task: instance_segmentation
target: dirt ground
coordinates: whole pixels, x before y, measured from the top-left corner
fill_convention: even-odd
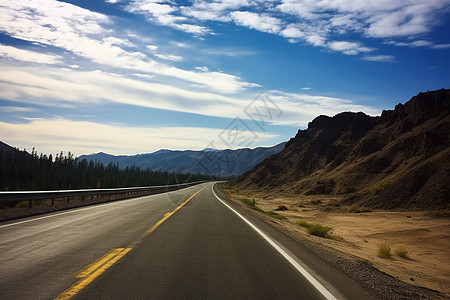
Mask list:
[[[257,206],[266,211],[274,211],[280,215],[285,216],[288,220],[275,220],[292,233],[337,250],[344,256],[363,261],[394,277],[411,284],[439,291],[450,298],[450,219],[436,217],[428,212],[402,212],[382,211],[378,210],[358,213],[349,212],[349,207],[340,206],[340,199],[334,197],[306,196],[289,197],[266,196],[254,191],[240,191],[232,190],[232,199],[243,206],[242,198],[255,199]],[[333,227],[327,238],[316,237],[308,234],[305,228],[296,224],[300,221]],[[392,257],[382,257],[377,253],[381,243],[390,243]],[[407,256],[402,258],[394,253],[400,248],[407,251]],[[278,205],[284,205],[289,210],[277,211]]]

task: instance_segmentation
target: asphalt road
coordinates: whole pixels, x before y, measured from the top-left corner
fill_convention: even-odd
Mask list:
[[[333,298],[366,299],[375,298],[366,289],[331,267],[266,224],[254,219],[234,205],[218,199],[214,194],[211,182],[173,192],[87,207],[0,224],[0,299],[118,299],[320,299]],[[252,228],[248,222],[257,226]]]

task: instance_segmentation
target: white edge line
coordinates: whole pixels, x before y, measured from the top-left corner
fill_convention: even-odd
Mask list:
[[[164,193],[149,195],[140,196],[135,198],[125,199],[121,201],[117,201],[98,203],[93,205],[85,206],[80,208],[74,209],[70,209],[70,208],[66,211],[52,213],[52,212],[47,212],[52,214],[25,220],[15,222],[7,224],[1,225],[0,224],[0,229],[3,228],[22,224],[40,220],[58,216],[76,212],[89,209],[98,208],[98,206],[116,204],[120,202],[124,202],[126,201],[128,202],[140,200],[140,198],[145,197],[152,197],[167,194],[179,192],[186,189],[192,188],[192,185],[191,187],[187,187],[179,190],[171,191]]]
[[[269,243],[273,247],[299,272],[328,300],[337,300],[337,298],[333,295],[320,283],[309,273],[300,265],[288,254],[280,247],[269,237],[239,213],[217,196],[217,195],[214,191],[213,184],[212,191],[215,197],[238,216]]]

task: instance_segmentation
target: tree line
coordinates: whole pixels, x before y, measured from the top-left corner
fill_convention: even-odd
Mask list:
[[[56,154],[55,158],[51,155],[41,154],[39,156],[34,147],[31,154],[24,150],[21,151],[17,149],[9,150],[4,150],[0,149],[0,190],[42,190],[65,189],[92,188],[108,188],[142,186],[160,185],[164,185],[198,181],[215,180],[220,179],[214,176],[199,174],[186,174],[140,168],[135,166],[127,167],[121,170],[118,163],[109,163],[106,167],[103,163],[96,161],[79,160],[72,155],[70,150],[65,156],[63,152]]]

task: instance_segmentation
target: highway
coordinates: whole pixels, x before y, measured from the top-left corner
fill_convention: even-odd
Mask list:
[[[327,264],[299,245],[267,224],[254,218],[239,207],[225,200],[220,200],[214,192],[212,183],[205,183],[173,192],[79,208],[0,224],[0,299],[231,299],[376,299],[374,295],[361,285]]]

